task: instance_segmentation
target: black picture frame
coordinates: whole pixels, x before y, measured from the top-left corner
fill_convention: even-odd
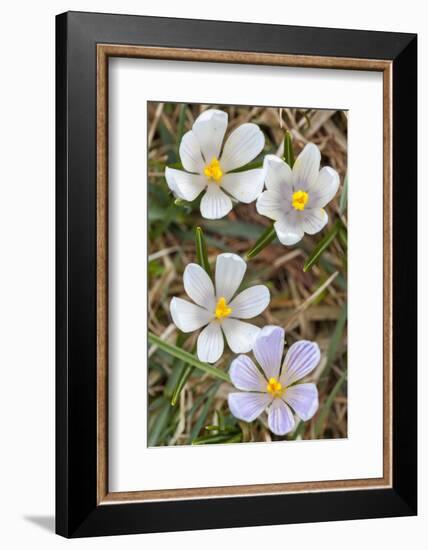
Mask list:
[[[415,515],[417,511],[417,284],[417,237],[417,35],[410,34],[163,18],[72,12],[57,15],[56,22],[56,394],[56,533],[66,537],[77,537],[312,522]],[[99,504],[97,500],[97,392],[96,237],[97,110],[96,99],[97,63],[96,48],[99,43],[211,50],[271,53],[305,56],[354,58],[364,60],[389,60],[392,64],[392,239],[392,335],[393,471],[392,488],[344,490],[237,497]]]

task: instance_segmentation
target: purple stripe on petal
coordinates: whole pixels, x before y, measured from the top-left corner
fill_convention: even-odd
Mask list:
[[[268,379],[272,377],[277,378],[279,375],[281,360],[284,348],[284,342],[285,330],[279,327],[268,325],[262,329],[256,339],[253,350],[256,359],[262,368],[265,374]]]
[[[288,386],[301,379],[312,371],[316,367],[320,360],[320,351],[317,343],[304,340],[301,340],[290,347],[286,355],[281,376],[281,383],[286,386]]]
[[[256,419],[270,403],[271,397],[266,393],[247,393],[242,392],[238,393],[229,393],[228,400],[229,408],[233,416],[246,422],[250,422]]]
[[[271,406],[269,410],[268,419],[268,424],[271,431],[275,434],[281,436],[286,434],[290,432],[293,428],[295,423],[293,415],[290,409],[283,400],[278,398],[273,401]]]
[[[250,358],[245,355],[239,355],[231,364],[229,374],[233,384],[238,389],[246,391],[266,391],[266,381]]]
[[[292,408],[299,417],[304,421],[306,421],[313,417],[318,409],[318,392],[315,384],[309,383],[302,384],[297,384],[287,389],[284,395],[284,399]]]

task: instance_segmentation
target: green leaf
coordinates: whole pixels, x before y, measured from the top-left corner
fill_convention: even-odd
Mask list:
[[[194,369],[194,367],[190,365],[186,365],[181,374],[174,389],[171,399],[171,406],[175,406],[177,402],[183,388],[190,376]]]
[[[156,446],[159,440],[161,435],[168,423],[170,410],[171,410],[169,402],[165,399],[163,404],[158,410],[156,417],[153,419],[154,414],[152,412],[151,417],[153,423],[148,435],[148,446]]]
[[[184,131],[184,125],[186,114],[187,104],[184,103],[180,105],[179,120],[178,119],[177,133],[176,150],[177,150],[176,154],[177,158],[181,158],[179,156],[179,148],[182,138]]]
[[[261,161],[257,161],[249,163],[248,164],[242,167],[230,171],[230,173],[237,173],[253,169],[262,168],[263,166],[263,162]]]
[[[314,265],[318,262],[324,252],[331,244],[338,233],[341,224],[340,220],[337,220],[328,233],[325,234],[325,235],[313,250],[309,257],[304,264],[303,271],[306,272]]]
[[[206,399],[202,409],[199,414],[197,419],[191,430],[190,436],[191,443],[198,434],[202,428],[205,422],[210,410],[211,406],[216,394],[220,384],[220,382],[217,382],[210,388],[206,394],[205,399]]]
[[[295,160],[292,141],[292,136],[290,132],[286,131],[284,139],[284,153],[283,158],[286,163],[292,168],[294,164]]]
[[[325,421],[329,413],[331,407],[344,382],[346,381],[347,377],[347,371],[345,370],[340,377],[333,388],[324,405],[321,410],[315,426],[315,436],[318,437],[323,427]]]
[[[230,382],[230,379],[227,373],[217,368],[211,366],[198,360],[195,356],[190,353],[164,341],[159,337],[148,331],[148,339],[151,344],[155,345],[160,349],[176,358],[177,358],[188,364],[193,366],[217,379],[228,382]]]
[[[204,269],[211,278],[211,271],[208,259],[207,249],[204,235],[202,230],[200,227],[196,227],[195,232],[195,239],[197,260],[200,266],[204,268]]]
[[[246,259],[249,260],[253,258],[257,255],[276,238],[276,234],[273,223],[271,226],[267,227],[265,231],[261,235],[251,249],[246,253]]]
[[[339,207],[339,211],[340,215],[344,215],[347,205],[348,184],[348,176],[346,175],[344,179],[344,183],[342,191],[340,198]]]
[[[327,353],[326,364],[320,376],[320,381],[326,381],[332,365],[336,357],[337,352],[340,343],[342,339],[343,333],[347,318],[347,304],[345,303],[342,307],[328,348]]]
[[[229,443],[238,443],[242,441],[242,433],[238,433],[232,436],[229,434],[207,435],[196,438],[192,441],[192,445],[214,444]]]

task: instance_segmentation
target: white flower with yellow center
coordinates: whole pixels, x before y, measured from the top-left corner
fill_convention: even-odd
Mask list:
[[[187,265],[184,271],[183,280],[185,292],[195,303],[175,297],[171,300],[170,310],[173,321],[178,328],[185,333],[192,332],[204,327],[198,338],[197,345],[197,353],[199,360],[210,363],[214,363],[221,358],[224,347],[223,333],[231,350],[236,353],[244,353],[250,351],[259,332],[259,328],[240,319],[251,319],[264,311],[270,302],[270,294],[268,288],[263,285],[257,285],[246,289],[235,296],[244,276],[247,267],[246,262],[237,255],[225,252],[217,257],[215,272],[215,288],[211,279],[202,267],[194,263]]]
[[[269,428],[274,434],[282,436],[292,431],[295,425],[294,414],[304,421],[310,420],[318,409],[318,392],[314,383],[297,383],[316,367],[320,359],[320,351],[318,345],[314,342],[303,340],[297,342],[290,347],[281,366],[285,342],[283,329],[275,326],[265,326],[260,332],[256,339],[253,352],[260,368],[246,355],[240,355],[232,362],[229,374],[232,382],[236,388],[243,391],[228,394],[228,402],[231,413],[237,418],[249,422],[255,420],[264,410],[268,410],[268,422]]]
[[[263,169],[259,168],[238,172],[231,172],[248,164],[263,150],[265,139],[258,126],[252,123],[244,123],[234,130],[227,139],[222,150],[223,140],[227,129],[228,117],[227,112],[211,109],[203,112],[195,121],[191,130],[184,134],[179,147],[179,155],[185,171],[166,167],[165,174],[167,184],[176,196],[187,201],[192,201],[198,197],[200,193],[206,190],[200,205],[201,215],[208,219],[218,219],[227,215],[233,207],[231,196],[240,202],[247,203],[253,202],[263,190]]]
[[[302,239],[305,233],[312,235],[322,230],[328,221],[328,216],[324,208],[333,198],[337,192],[339,185],[339,177],[336,171],[330,167],[325,167],[320,170],[321,155],[317,146],[313,144],[307,144],[296,160],[292,169],[283,160],[273,155],[267,155],[264,160],[265,179],[266,189],[259,197],[256,204],[257,211],[261,214],[275,220],[274,227],[279,240],[283,245],[294,245]]]

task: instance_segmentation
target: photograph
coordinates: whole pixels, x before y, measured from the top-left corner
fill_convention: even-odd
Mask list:
[[[147,101],[148,336],[148,447],[273,442],[347,438],[347,246],[347,147],[348,111],[278,106],[205,104]]]

